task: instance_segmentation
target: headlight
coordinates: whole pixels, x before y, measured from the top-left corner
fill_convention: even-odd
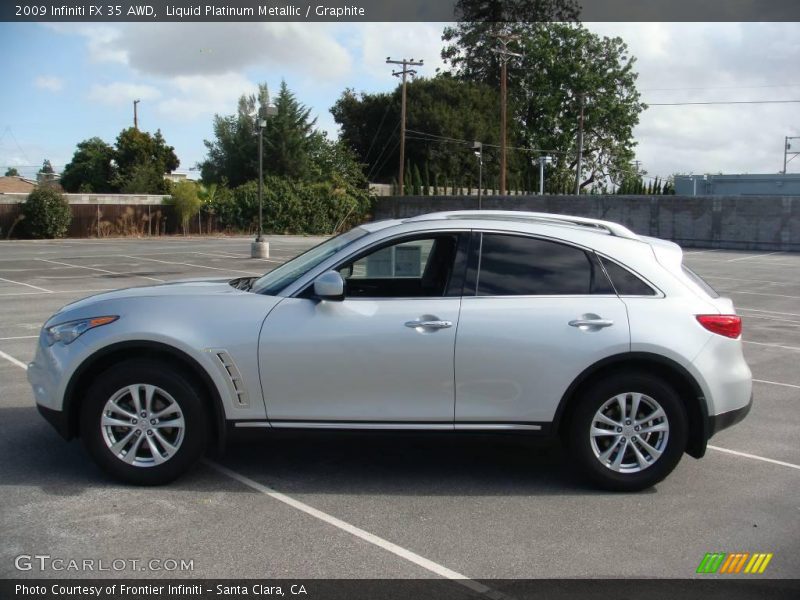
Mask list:
[[[117,320],[119,316],[103,316],[72,321],[54,325],[45,329],[45,333],[48,346],[51,346],[57,342],[67,345],[71,343],[86,331],[93,328],[111,323]]]

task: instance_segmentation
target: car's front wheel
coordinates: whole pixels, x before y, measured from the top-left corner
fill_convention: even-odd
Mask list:
[[[659,378],[643,373],[615,374],[589,385],[579,400],[568,426],[568,441],[572,454],[588,477],[601,487],[616,491],[636,491],[648,488],[662,480],[678,465],[686,446],[688,430],[685,408],[674,389]]]
[[[90,387],[82,404],[81,417],[81,436],[88,451],[99,465],[113,476],[126,482],[142,485],[156,485],[170,482],[182,474],[203,454],[206,444],[208,423],[201,392],[187,375],[155,361],[145,360],[130,360],[115,365],[101,374]]]

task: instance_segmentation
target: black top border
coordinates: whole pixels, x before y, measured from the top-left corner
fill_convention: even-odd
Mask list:
[[[144,0],[138,1],[104,0],[4,0],[0,4],[0,21],[17,22],[322,22],[452,22],[460,19],[459,0]],[[576,4],[577,20],[587,22],[800,22],[800,0],[564,0]],[[550,7],[560,0],[489,0],[487,13],[476,20],[495,21],[541,21],[562,20],[564,13],[554,14]]]

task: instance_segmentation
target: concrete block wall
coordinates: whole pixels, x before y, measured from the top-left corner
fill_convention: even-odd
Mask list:
[[[583,196],[545,195],[541,196],[485,196],[481,203],[484,209],[546,212],[604,219],[621,223],[637,233],[671,240],[685,247],[755,250],[800,251],[800,197],[750,196],[646,196],[589,195]],[[478,209],[478,199],[474,196],[416,196],[397,197],[377,197],[373,213],[374,220],[409,217],[430,212],[470,209]]]

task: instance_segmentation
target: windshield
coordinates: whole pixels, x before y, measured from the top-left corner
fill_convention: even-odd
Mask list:
[[[358,227],[345,233],[329,239],[271,271],[255,281],[249,291],[267,295],[275,295],[340,250],[368,233],[365,229]]]

